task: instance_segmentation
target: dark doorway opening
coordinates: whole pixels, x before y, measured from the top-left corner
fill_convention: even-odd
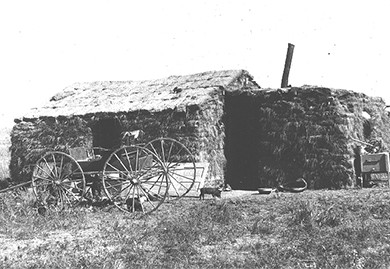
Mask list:
[[[117,118],[104,118],[97,121],[92,128],[93,136],[93,147],[101,147],[107,149],[115,149],[121,147],[121,136],[122,128],[120,123]]]
[[[233,189],[250,190],[256,190],[259,186],[258,168],[259,162],[259,152],[258,147],[259,135],[258,120],[256,120],[256,107],[254,97],[243,95],[229,95],[227,94],[225,98],[225,110],[224,121],[226,134],[225,139],[225,156],[227,160],[225,175],[225,180]]]

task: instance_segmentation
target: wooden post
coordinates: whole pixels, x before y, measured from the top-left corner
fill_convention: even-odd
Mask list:
[[[291,65],[294,48],[294,45],[290,43],[288,43],[288,48],[286,58],[283,75],[282,80],[281,87],[284,88],[288,87],[288,79]]]

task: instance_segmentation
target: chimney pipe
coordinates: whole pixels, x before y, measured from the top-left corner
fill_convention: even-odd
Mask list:
[[[285,88],[288,87],[288,79],[291,65],[294,48],[294,45],[290,43],[288,43],[288,48],[286,58],[283,75],[282,79],[281,88]]]

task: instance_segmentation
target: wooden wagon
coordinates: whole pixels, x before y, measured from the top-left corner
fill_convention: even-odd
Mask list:
[[[196,177],[196,167],[194,158],[190,151],[181,143],[171,138],[158,138],[144,145],[134,145],[124,146],[114,150],[109,150],[102,148],[71,148],[68,153],[57,151],[49,151],[39,158],[32,173],[32,188],[38,202],[47,208],[59,210],[79,204],[83,202],[99,199],[104,199],[109,203],[113,204],[123,211],[132,212],[141,212],[145,214],[155,211],[167,199],[179,199],[188,193],[194,185]]]

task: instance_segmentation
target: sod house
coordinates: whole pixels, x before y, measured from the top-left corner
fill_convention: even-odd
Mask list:
[[[231,70],[202,73],[184,76],[172,76],[164,79],[145,81],[111,81],[74,84],[54,96],[45,106],[33,109],[21,119],[17,119],[11,135],[11,160],[10,169],[13,180],[18,181],[30,180],[31,166],[44,150],[51,149],[66,151],[70,147],[78,146],[116,148],[123,144],[122,137],[124,132],[140,129],[144,132],[141,143],[145,143],[157,137],[169,137],[179,140],[194,154],[197,162],[207,162],[209,166],[205,184],[212,185],[219,181],[227,182],[235,189],[255,189],[261,186],[272,186],[302,177],[308,182],[310,188],[338,188],[353,185],[355,174],[353,165],[354,149],[359,143],[355,139],[363,141],[380,140],[385,151],[390,142],[389,130],[390,120],[383,100],[350,91],[308,86],[299,88],[277,89],[261,89],[248,72],[243,70]]]
[[[67,152],[68,148],[81,146],[114,149],[121,146],[124,132],[141,129],[144,134],[140,143],[145,143],[155,138],[162,137],[169,137],[179,140],[195,155],[196,161],[209,163],[206,180],[210,181],[222,180],[226,161],[224,154],[224,146],[225,132],[223,120],[225,94],[230,91],[239,91],[256,90],[260,88],[249,73],[243,70],[233,70],[231,71],[208,72],[185,76],[172,76],[164,79],[145,81],[111,81],[73,84],[54,96],[45,106],[31,110],[23,119],[18,120],[12,132],[12,143],[10,171],[14,180],[19,181],[29,180],[31,172],[31,166],[45,149],[53,149]]]

